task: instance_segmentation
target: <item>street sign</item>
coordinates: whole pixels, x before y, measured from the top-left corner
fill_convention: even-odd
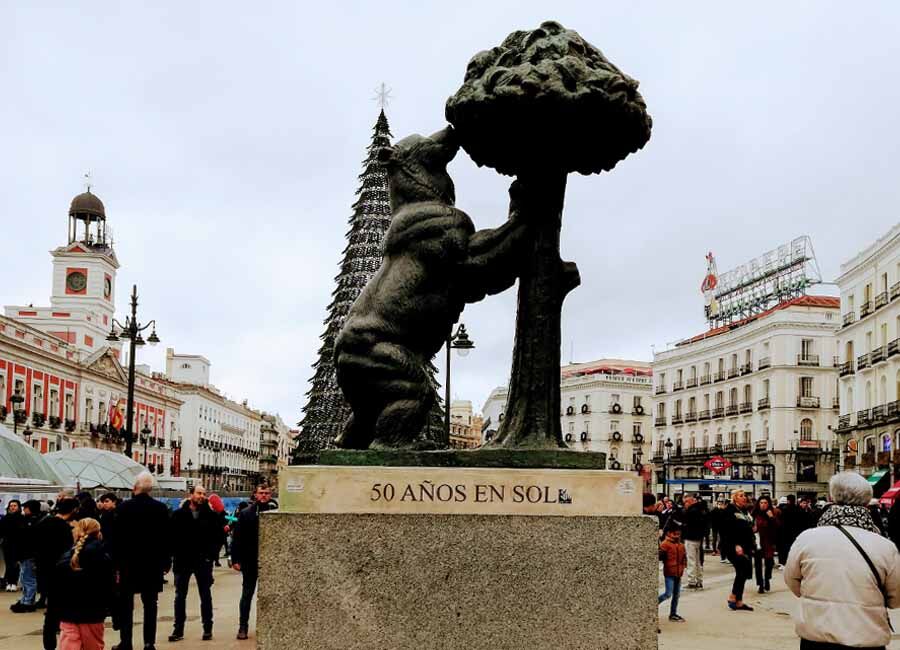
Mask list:
[[[733,465],[730,461],[720,456],[714,456],[705,462],[704,466],[715,474],[721,474],[728,470]]]

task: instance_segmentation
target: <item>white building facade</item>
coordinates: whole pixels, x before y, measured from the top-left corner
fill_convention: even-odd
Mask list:
[[[561,424],[564,441],[573,450],[607,453],[607,468],[644,472],[649,458],[651,438],[652,376],[650,365],[645,362],[615,359],[603,359],[596,361],[566,365],[561,368]],[[483,438],[487,442],[495,435],[504,416],[508,395],[507,388],[499,387],[492,391],[483,407]]]
[[[897,450],[900,443],[900,223],[878,240],[842,265],[838,281],[841,297],[842,326],[837,336],[840,359],[840,388],[841,406],[838,430],[842,441],[844,468],[854,469],[867,476],[880,472],[886,483],[891,482],[888,470],[900,464]]]
[[[744,481],[747,486],[770,490],[773,481],[775,497],[790,493],[819,494],[825,492],[838,457],[833,430],[837,424],[838,403],[837,332],[840,326],[838,298],[803,295],[744,321],[720,327],[655,354],[653,365],[654,483],[655,492],[725,492],[733,486],[722,483],[723,479]],[[718,455],[734,465],[718,476],[703,464]]]

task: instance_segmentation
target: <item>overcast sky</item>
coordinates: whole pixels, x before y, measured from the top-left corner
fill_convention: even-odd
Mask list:
[[[500,43],[508,33],[554,19],[579,32],[640,84],[655,124],[650,143],[607,175],[569,178],[562,238],[563,257],[578,262],[583,284],[566,299],[563,316],[564,360],[586,361],[606,356],[650,360],[652,348],[704,330],[701,284],[707,250],[715,251],[722,272],[798,235],[810,234],[825,278],[835,279],[839,265],[899,221],[900,5],[890,2],[671,3],[457,2],[440,2],[209,2],[0,4],[0,158],[2,237],[0,304],[48,304],[51,276],[50,249],[65,243],[68,204],[89,168],[113,229],[120,263],[117,302],[121,315],[131,283],[139,284],[142,317],[158,319],[162,345],[139,358],[162,370],[165,346],[211,359],[213,382],[235,399],[244,398],[294,424],[300,417],[365,152],[378,109],[371,99],[382,81],[394,90],[387,113],[395,139],[442,128],[445,101],[459,86],[470,56]],[[462,317],[478,348],[454,364],[453,395],[481,406],[491,388],[507,381],[514,328],[515,290],[468,307]],[[475,166],[462,151],[452,165],[459,205],[480,228],[497,226],[506,218],[508,178]]]

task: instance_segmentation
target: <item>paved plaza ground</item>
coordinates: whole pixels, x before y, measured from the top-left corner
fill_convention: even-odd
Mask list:
[[[160,597],[157,648],[170,648],[174,650],[250,650],[256,648],[255,622],[255,612],[251,615],[250,640],[240,641],[235,640],[238,624],[238,605],[241,589],[241,574],[225,567],[223,561],[223,568],[215,570],[215,583],[213,587],[214,621],[214,639],[205,643],[200,640],[202,628],[199,616],[199,600],[193,580],[188,598],[187,612],[188,616],[184,640],[176,643],[169,643],[167,639],[172,630],[174,592],[171,573],[167,576],[169,581]],[[0,650],[43,650],[41,632],[44,613],[12,614],[8,609],[9,605],[18,599],[19,593],[0,592]],[[142,648],[140,597],[136,599],[134,640],[136,649]],[[105,639],[107,649],[119,642],[119,634],[112,629],[108,618]]]
[[[747,584],[747,602],[757,609],[753,612],[731,612],[725,604],[732,580],[731,566],[719,562],[717,557],[708,557],[704,591],[684,590],[679,610],[688,622],[672,623],[667,620],[669,602],[661,606],[659,650],[720,650],[725,647],[735,650],[785,650],[799,647],[790,614],[797,601],[783,584],[781,573],[777,571],[773,577],[771,594],[758,595],[752,581]],[[250,640],[236,642],[237,620],[237,605],[240,595],[240,575],[224,567],[215,571],[216,582],[213,589],[215,629],[213,642],[200,642],[199,604],[193,584],[188,603],[188,621],[185,640],[172,645],[166,639],[171,631],[173,607],[173,589],[170,581],[161,595],[157,647],[178,650],[247,650],[255,648],[255,613],[251,621]],[[42,613],[13,615],[7,608],[19,595],[2,592],[0,596],[0,650],[42,650],[41,635]],[[107,648],[118,642],[118,635],[107,622]],[[141,639],[139,606],[136,611],[135,640]],[[900,650],[900,635],[896,635],[890,650]],[[894,612],[894,628],[900,630],[900,612]]]

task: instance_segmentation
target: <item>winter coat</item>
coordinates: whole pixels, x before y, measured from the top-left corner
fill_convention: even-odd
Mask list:
[[[702,502],[698,502],[685,509],[681,515],[681,519],[683,523],[682,536],[685,541],[702,541],[705,537],[709,529],[709,516],[704,504]]]
[[[17,562],[19,558],[19,548],[22,546],[25,527],[25,518],[20,512],[6,514],[0,521],[0,540],[2,540],[2,546],[4,553],[5,562],[9,564]]]
[[[769,517],[765,512],[759,511],[754,512],[754,525],[759,541],[759,547],[758,552],[760,556],[766,559],[773,559],[777,550],[778,540],[779,521],[777,515],[774,510],[771,510],[773,516]]]
[[[663,564],[663,573],[665,577],[681,577],[683,574],[687,565],[686,552],[684,544],[679,540],[676,541],[671,535],[667,535],[659,547],[659,557]]]
[[[735,547],[740,546],[747,557],[751,556],[755,549],[755,536],[753,528],[754,524],[752,516],[739,510],[732,502],[725,507],[725,514],[722,518],[722,526],[720,532],[721,538],[720,547],[727,558],[735,554]]]
[[[724,519],[726,515],[726,508],[720,508],[716,505],[709,513],[709,521],[711,529],[719,534],[724,524]]]
[[[224,541],[224,529],[218,516],[207,504],[200,506],[196,520],[190,507],[190,501],[186,501],[181,508],[174,512],[171,519],[170,533],[172,542],[173,570],[176,573],[198,567],[205,563],[214,561]]]
[[[74,548],[70,549],[64,554],[56,565],[54,579],[56,600],[55,611],[62,622],[82,624],[93,623],[102,623],[110,612],[115,591],[115,582],[113,564],[102,543],[95,539],[84,544],[79,555],[79,563],[81,570],[73,570],[70,564]]]
[[[818,642],[864,647],[882,647],[890,644],[891,636],[884,599],[878,589],[872,572],[862,556],[847,538],[835,526],[823,526],[803,532],[793,543],[784,571],[785,583],[800,600],[800,606],[795,613],[796,632],[801,638]],[[891,608],[900,607],[900,553],[891,541],[874,533],[855,527],[844,527],[867,553],[882,578]]]
[[[112,541],[112,557],[114,565],[120,574],[122,587],[126,592],[137,593],[143,591],[162,590],[164,572],[168,571],[170,560],[169,546],[170,542],[169,518],[167,506],[146,494],[140,494],[118,505],[114,529],[114,537]]]
[[[263,505],[256,502],[241,512],[233,529],[231,552],[232,563],[240,564],[242,571],[258,572],[259,554],[259,513],[267,510],[274,509],[275,505],[271,503]]]

